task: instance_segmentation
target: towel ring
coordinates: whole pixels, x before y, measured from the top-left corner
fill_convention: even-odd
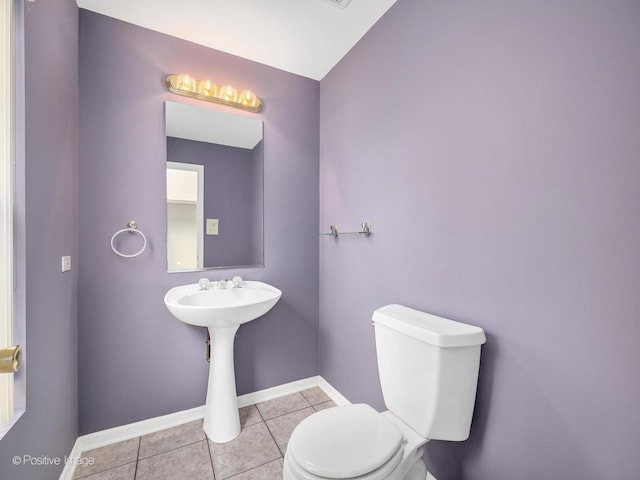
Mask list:
[[[114,253],[122,257],[126,258],[130,258],[138,256],[145,250],[147,245],[147,241],[146,237],[143,232],[137,229],[137,223],[134,221],[129,221],[127,224],[127,228],[122,229],[118,231],[112,236],[111,241],[111,247]],[[143,240],[143,244],[142,248],[138,251],[132,254],[124,254],[117,250],[114,244],[114,241],[118,235],[124,232],[136,233],[141,236]]]

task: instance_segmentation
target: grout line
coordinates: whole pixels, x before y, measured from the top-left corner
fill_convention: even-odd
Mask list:
[[[109,465],[105,466],[102,470],[96,471],[87,475],[75,478],[73,480],[79,480],[87,478],[93,475],[101,473],[133,463],[136,463],[136,471],[137,469],[137,464],[140,446],[140,437],[137,437],[138,441],[137,453],[135,460],[114,465]],[[101,447],[95,448],[96,449],[82,450],[80,452],[80,458],[85,457],[88,452],[102,448],[109,447],[118,443],[123,443],[121,442],[115,442],[115,443]],[[76,472],[74,469],[74,477]],[[129,441],[134,439],[124,440]],[[133,479],[135,480],[135,475]]]
[[[185,447],[189,446],[208,440],[208,437],[204,433],[204,439],[188,440],[188,443],[182,444],[172,448],[155,453],[153,455],[149,455],[143,458],[140,458],[141,442],[142,437],[140,437],[140,442],[139,446],[137,460],[143,460],[157,456],[166,453]],[[180,427],[187,424],[184,424],[173,427],[169,427],[165,429],[153,433],[162,432],[168,430],[172,430]],[[151,433],[144,436],[153,435],[152,434]]]
[[[307,401],[307,403],[311,404],[311,403],[304,393],[302,392],[304,391],[301,391],[299,392],[302,397]],[[312,404],[311,406],[313,406]]]
[[[312,404],[307,406],[294,410],[291,411],[283,414],[272,417],[266,420],[265,421],[264,419],[265,423],[272,420],[294,413],[310,408],[314,409],[313,408]]]
[[[205,439],[207,447],[209,454],[210,461],[212,469],[213,476],[213,480],[215,480],[216,479],[215,468],[214,469],[213,455],[211,451],[210,440],[209,442],[208,436],[207,438],[205,434],[206,439]]]
[[[263,422],[272,439],[276,445],[277,447],[277,443],[271,431],[268,426],[264,417],[258,408],[256,407],[260,416],[262,420],[262,424]],[[279,451],[279,446],[278,449]]]
[[[250,428],[259,425],[259,423],[264,423],[265,427],[270,435],[276,446],[280,455],[280,457],[266,461],[265,463],[258,465],[236,473],[231,476],[226,478],[225,480],[250,471],[272,462],[279,460],[283,458],[279,447],[267,425],[264,420],[261,422],[257,422],[257,423],[250,425],[246,428]],[[208,446],[210,441],[207,441]],[[212,455],[211,450],[209,455]],[[214,472],[214,478],[215,476],[215,470]]]
[[[123,464],[110,467],[106,468],[103,470],[98,471],[91,473],[88,475],[74,478],[73,480],[85,480],[90,479],[91,476],[99,475],[112,470],[123,467],[130,464],[135,463],[137,464],[137,460],[133,462],[128,462]]]
[[[143,458],[138,458],[138,460],[144,460],[148,459],[171,452],[175,450],[187,447],[199,443],[209,440],[208,439],[205,434],[205,439],[196,440],[189,443],[165,450]]]
[[[134,480],[136,479],[138,471],[139,459],[140,452],[141,446],[141,437],[138,437],[138,449],[136,457],[136,463],[134,473]]]
[[[282,460],[282,456],[281,458],[277,458],[272,460],[270,460],[264,463],[251,468],[235,474],[231,476],[224,480],[228,480],[233,479],[233,478],[248,472],[277,461]]]
[[[284,458],[284,454],[282,452],[278,443],[275,438],[262,414],[256,405],[256,408],[265,426],[277,448],[280,453],[281,457]],[[279,417],[274,417],[277,418]]]
[[[263,423],[266,423],[266,421],[263,416],[261,412],[260,413],[260,409],[257,407],[257,403],[256,405],[255,403],[256,409],[257,410],[259,415],[262,420]]]
[[[264,422],[272,420],[289,414],[292,413],[303,410],[307,408],[313,408],[313,405],[303,396],[305,395],[301,395],[303,399],[307,404],[308,405],[279,415],[277,415],[268,419],[265,419],[257,406],[258,404],[254,404],[259,413],[263,419]],[[273,399],[268,401],[278,400],[277,399],[277,398]],[[300,394],[302,393],[300,392],[296,392]],[[258,402],[261,403],[266,403],[264,402]],[[289,395],[293,395],[294,394],[289,394]]]
[[[195,445],[199,443],[206,442],[207,448],[209,455],[211,466],[214,473],[214,480],[215,480],[215,472],[214,472],[212,454],[210,448],[208,439],[205,435],[205,440],[199,440],[164,451],[143,458],[139,458],[140,446],[138,452],[138,459],[136,463],[136,475],[134,476],[134,480],[137,473],[139,461],[144,460],[148,460],[153,458],[157,456],[163,455],[173,451]]]
[[[319,405],[326,402],[331,400],[324,390],[318,386],[319,387],[313,387],[309,389],[304,390],[306,391],[311,390],[314,388],[318,388],[328,399],[329,400],[324,400],[317,403],[312,403],[310,399],[304,394],[304,391],[299,392],[312,407],[316,405]]]

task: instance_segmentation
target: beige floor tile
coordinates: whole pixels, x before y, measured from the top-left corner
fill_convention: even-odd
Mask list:
[[[202,426],[204,421],[198,420],[171,428],[152,433],[141,437],[140,444],[139,459],[145,458],[175,449],[184,446],[202,441],[206,439]]]
[[[243,428],[263,421],[261,416],[256,406],[255,405],[251,405],[239,409],[240,421],[241,427]]]
[[[319,387],[314,387],[300,392],[305,398],[312,406],[326,402],[331,400],[329,396]]]
[[[91,475],[82,478],[82,480],[134,480],[136,469],[136,463],[130,463],[121,466]]]
[[[313,408],[309,407],[308,408],[287,414],[267,421],[266,424],[277,443],[278,446],[283,455],[286,451],[286,447],[290,437],[294,429],[302,420],[315,412]]]
[[[76,467],[73,479],[79,478],[137,461],[140,438],[135,438],[129,440],[87,451],[82,453],[82,457],[88,459],[93,459],[93,464],[85,466],[80,465]]]
[[[279,459],[274,461],[237,475],[230,478],[229,480],[282,480],[283,474],[283,459]]]
[[[306,408],[310,406],[309,402],[299,393],[291,394],[264,402],[259,403],[256,405],[262,417],[266,420],[289,413]]]
[[[313,406],[314,410],[316,411],[320,411],[329,408],[336,407],[337,405],[331,400]]]
[[[261,422],[244,428],[239,436],[230,442],[224,443],[217,443],[209,442],[212,456],[216,480],[222,480],[275,460],[282,457],[280,452],[265,424]]]
[[[138,462],[138,467],[136,476],[136,480],[214,480],[214,476],[207,441],[201,441],[201,442],[179,448],[157,455],[143,459]]]

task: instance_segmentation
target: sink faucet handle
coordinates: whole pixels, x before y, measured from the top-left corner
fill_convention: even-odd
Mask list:
[[[209,289],[210,281],[206,278],[202,278],[198,281],[199,289],[202,290],[207,290]]]
[[[220,289],[226,289],[227,287],[227,281],[226,279],[222,279],[217,282],[217,288]]]
[[[234,283],[234,288],[241,288],[242,286],[243,281],[242,277],[238,276],[234,276],[232,279],[233,285]]]

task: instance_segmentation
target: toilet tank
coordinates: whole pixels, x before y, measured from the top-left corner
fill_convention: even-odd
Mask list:
[[[451,320],[399,305],[387,305],[376,310],[373,315],[379,374],[384,400],[388,410],[425,438],[455,441],[466,440],[469,435],[476,394],[481,346],[486,340],[484,332],[481,328]]]

